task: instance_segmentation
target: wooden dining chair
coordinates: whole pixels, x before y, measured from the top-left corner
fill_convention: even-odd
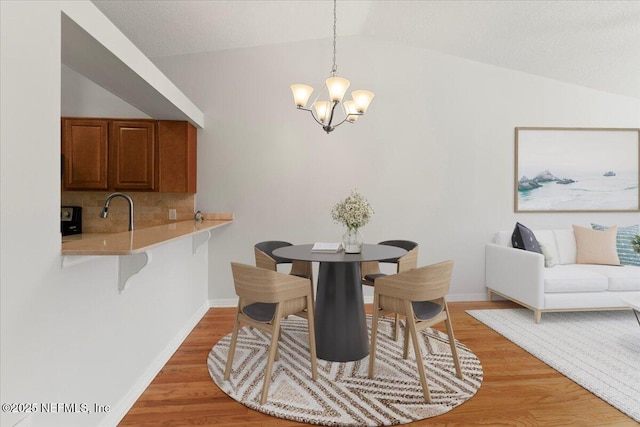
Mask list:
[[[312,263],[307,261],[293,260],[286,259],[273,254],[273,251],[281,247],[292,246],[292,243],[284,241],[263,241],[254,245],[255,262],[257,267],[273,271],[278,271],[276,266],[283,264],[291,264],[291,269],[289,274],[300,277],[307,278],[310,280],[310,284],[313,297],[313,282]],[[307,318],[307,312],[303,311],[297,315]]]
[[[375,286],[376,279],[387,275],[381,272],[379,263],[392,263],[397,265],[396,269],[396,273],[398,273],[416,268],[417,264],[419,245],[415,242],[407,240],[386,240],[377,244],[399,247],[407,250],[407,254],[401,257],[376,261],[365,262],[361,263],[361,280],[363,285],[370,286]],[[394,340],[398,341],[399,321],[399,314],[396,313],[394,327]]]
[[[312,263],[307,261],[293,260],[293,261],[277,256],[272,252],[276,249],[287,246],[292,246],[291,242],[281,241],[264,241],[256,244],[255,243],[254,250],[256,266],[262,268],[274,271],[277,271],[277,266],[281,264],[291,264],[291,270],[289,274],[301,277],[308,278],[313,282],[312,267]]]
[[[281,319],[286,316],[308,310],[307,320],[309,333],[309,349],[311,364],[311,375],[313,380],[317,380],[317,366],[313,309],[313,302],[309,279],[303,278],[248,265],[232,262],[231,265],[236,293],[239,298],[237,311],[224,376],[225,382],[230,378],[239,329],[241,322],[271,335],[270,344],[264,382],[260,400],[261,405],[266,402],[270,383],[273,363],[277,359],[279,338],[281,330]]]
[[[453,261],[446,261],[441,263],[430,265],[383,277],[376,279],[374,291],[374,303],[369,362],[369,379],[374,376],[378,321],[381,311],[399,313],[406,316],[406,324],[403,349],[403,358],[408,359],[409,336],[412,341],[424,397],[427,403],[431,403],[430,395],[419,343],[418,332],[444,321],[446,326],[450,346],[457,377],[462,379],[462,373],[456,347],[454,334],[445,297],[449,291],[453,266]]]

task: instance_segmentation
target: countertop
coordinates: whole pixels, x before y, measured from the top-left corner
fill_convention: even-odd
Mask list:
[[[204,232],[233,222],[233,214],[219,214],[215,215],[207,215],[208,219],[198,222],[191,220],[159,225],[136,230],[117,233],[89,233],[76,235],[64,236],[62,246],[62,255],[130,255],[143,252],[153,247],[170,241]]]

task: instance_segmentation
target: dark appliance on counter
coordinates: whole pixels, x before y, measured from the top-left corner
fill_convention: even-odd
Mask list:
[[[82,208],[78,206],[61,206],[61,232],[63,236],[78,234],[82,234]]]

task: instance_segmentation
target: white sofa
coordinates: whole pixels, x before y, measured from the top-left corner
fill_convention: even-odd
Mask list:
[[[640,294],[640,266],[620,266],[585,264],[576,264],[576,242],[573,229],[533,231],[538,241],[548,245],[556,263],[554,267],[545,267],[545,259],[542,254],[513,248],[511,242],[512,231],[501,231],[496,234],[493,243],[486,244],[485,261],[485,281],[490,301],[493,293],[534,310],[536,324],[539,323],[543,312],[558,311],[580,311],[629,309],[629,304],[624,302],[631,297],[639,298]]]

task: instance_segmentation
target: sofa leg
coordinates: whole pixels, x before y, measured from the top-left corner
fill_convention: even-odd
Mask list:
[[[542,312],[539,310],[534,310],[535,322],[537,324],[539,324],[541,320],[541,316]]]
[[[491,289],[488,288],[487,291],[488,297],[488,301],[491,302],[492,300],[492,293]]]

